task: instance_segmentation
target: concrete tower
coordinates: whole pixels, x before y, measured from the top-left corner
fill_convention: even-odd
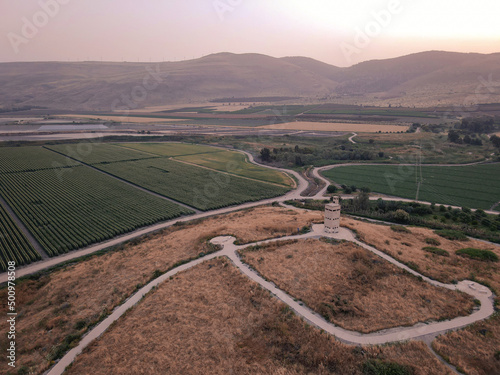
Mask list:
[[[327,233],[339,233],[340,223],[341,207],[339,203],[339,197],[333,197],[333,202],[326,205],[325,208],[325,218],[324,227],[325,225],[324,231]]]

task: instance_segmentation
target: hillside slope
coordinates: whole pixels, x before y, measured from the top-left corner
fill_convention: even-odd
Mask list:
[[[40,106],[55,109],[65,109],[95,111],[106,111],[126,107],[132,109],[158,105],[207,101],[227,97],[259,97],[282,96],[313,100],[324,99],[349,103],[385,104],[389,99],[393,104],[417,105],[454,104],[461,105],[465,100],[484,103],[500,101],[500,53],[487,55],[431,51],[391,59],[367,61],[348,68],[339,68],[305,57],[275,58],[258,54],[243,54],[219,53],[194,60],[158,63],[67,62],[0,63],[0,106],[4,108],[26,106]],[[493,81],[485,87],[487,81]]]

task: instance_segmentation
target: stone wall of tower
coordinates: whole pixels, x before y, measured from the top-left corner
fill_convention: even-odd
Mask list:
[[[336,198],[333,203],[327,204],[325,207],[325,220],[324,224],[326,233],[338,233],[340,228],[340,224],[341,208],[340,204],[338,202],[338,198]]]

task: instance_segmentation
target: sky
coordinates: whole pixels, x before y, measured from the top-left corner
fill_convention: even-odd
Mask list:
[[[338,66],[349,66],[365,60],[390,58],[423,51],[434,50],[487,53],[500,52],[500,1],[494,0],[240,0],[0,0],[0,62],[23,61],[176,61],[197,58],[213,53],[223,52],[244,53],[260,53],[276,57],[293,56],[305,56]]]

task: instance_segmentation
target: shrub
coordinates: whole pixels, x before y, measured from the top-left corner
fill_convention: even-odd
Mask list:
[[[439,246],[441,244],[439,240],[432,238],[426,238],[425,241],[427,244],[435,246]]]
[[[369,360],[363,363],[363,374],[368,375],[412,375],[413,371],[407,367],[394,362],[386,362],[379,360]]]
[[[396,221],[403,222],[408,222],[410,218],[410,217],[409,213],[403,210],[399,209],[394,213],[393,217]]]
[[[337,190],[336,186],[332,185],[329,185],[327,189],[327,193],[332,194],[337,192]]]
[[[407,228],[403,226],[397,225],[391,225],[391,230],[395,231],[393,232],[404,233],[411,233],[411,231]]]
[[[472,248],[465,248],[456,251],[456,254],[462,256],[467,257],[471,259],[483,261],[487,261],[498,262],[499,259],[497,255],[493,252],[489,250],[484,250]]]
[[[450,240],[454,240],[463,241],[468,240],[467,236],[461,232],[453,230],[444,229],[442,230],[436,230],[434,233],[440,236]]]
[[[424,247],[423,250],[428,252],[434,254],[441,256],[449,256],[449,252],[445,250],[435,247]]]

